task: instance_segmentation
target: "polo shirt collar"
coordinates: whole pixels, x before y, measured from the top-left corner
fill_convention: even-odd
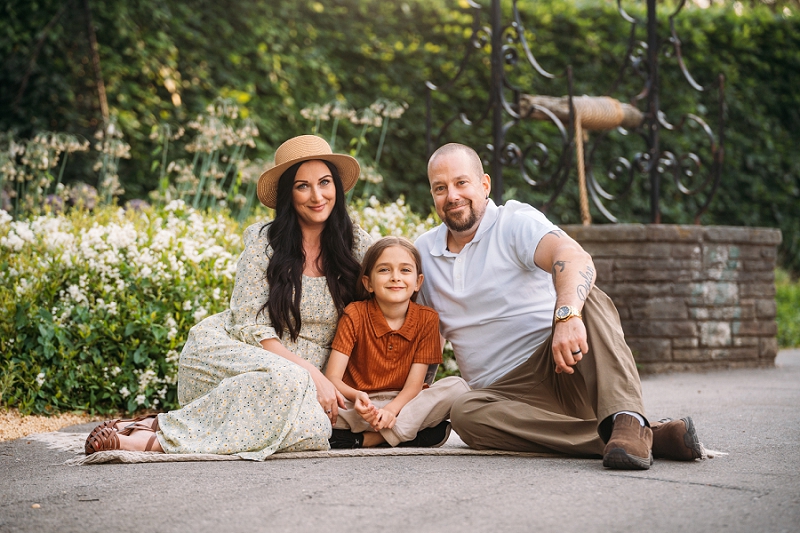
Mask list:
[[[389,326],[380,308],[374,298],[368,300],[368,314],[373,331],[376,337],[381,337],[394,331]],[[410,301],[404,324],[396,333],[410,341],[414,341],[414,335],[415,325],[418,319],[418,304]]]
[[[478,242],[491,228],[497,220],[499,213],[499,209],[492,199],[489,199],[485,211],[475,235],[470,243]],[[443,256],[447,251],[447,242],[448,228],[443,222],[437,229],[434,244],[431,249],[430,254],[434,256]]]

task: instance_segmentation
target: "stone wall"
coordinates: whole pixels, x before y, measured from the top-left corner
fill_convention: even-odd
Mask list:
[[[597,270],[597,286],[610,295],[618,308],[626,337],[642,372],[658,372],[678,370],[701,370],[713,368],[772,366],[777,352],[774,272],[777,246],[781,241],[780,230],[762,228],[624,224],[626,225],[562,226],[564,230],[579,242],[593,257]]]

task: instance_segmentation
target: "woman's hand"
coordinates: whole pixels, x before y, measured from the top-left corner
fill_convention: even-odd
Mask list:
[[[317,369],[315,367],[311,374],[317,390],[317,397],[320,404],[329,418],[332,426],[335,425],[338,417],[338,409],[345,407],[344,399],[343,395],[339,392],[330,380]]]

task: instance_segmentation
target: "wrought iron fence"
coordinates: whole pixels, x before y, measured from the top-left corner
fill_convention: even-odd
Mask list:
[[[553,74],[542,67],[529,43],[517,0],[512,0],[510,20],[504,23],[500,0],[492,0],[488,8],[488,27],[484,7],[473,0],[467,0],[472,17],[471,31],[464,54],[453,77],[441,84],[427,81],[426,136],[428,154],[449,138],[450,128],[459,121],[486,133],[490,140],[478,149],[492,177],[492,195],[497,202],[502,201],[504,190],[503,172],[505,168],[515,168],[524,182],[547,197],[539,208],[546,211],[564,191],[575,159],[582,221],[591,224],[590,202],[607,221],[618,222],[610,204],[630,196],[637,181],[644,179],[642,190],[649,190],[650,222],[661,223],[662,180],[669,177],[680,195],[696,198],[693,217],[696,224],[708,208],[719,185],[724,155],[724,77],[720,74],[710,86],[701,86],[688,71],[674,21],[687,3],[681,0],[668,16],[669,34],[665,40],[659,34],[656,0],[646,0],[647,12],[645,20],[629,14],[617,0],[617,12],[630,26],[626,51],[615,80],[602,97],[574,96],[572,66],[566,65],[563,73]],[[459,108],[438,126],[433,125],[434,93],[455,90],[475,55],[488,49],[491,57],[490,95],[482,111],[473,118]],[[688,86],[699,93],[717,91],[718,121],[716,131],[697,112],[684,112],[674,121],[660,105],[659,59],[663,56],[674,58]],[[526,67],[541,81],[560,79],[567,89],[565,97],[555,97],[533,94],[532,87],[515,86],[510,73]],[[705,145],[703,150],[681,148],[681,143],[662,144],[662,133],[667,132],[672,136],[688,135],[690,129],[699,131]],[[554,125],[554,135],[545,140],[517,131],[523,120],[542,120]],[[630,155],[611,136],[631,136],[640,138],[644,146]],[[633,75],[642,79],[635,94],[620,94]],[[597,155],[601,152],[606,155],[604,163]],[[646,31],[645,40],[640,39],[642,28]],[[604,173],[597,172],[604,165]]]

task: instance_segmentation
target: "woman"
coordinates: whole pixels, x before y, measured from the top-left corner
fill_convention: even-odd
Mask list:
[[[355,185],[361,168],[352,156],[333,154],[328,144],[318,137],[307,135],[290,139],[279,147],[275,156],[276,166],[260,175],[257,197],[267,206],[277,210],[274,222],[251,225],[244,233],[245,249],[239,260],[230,309],[206,319],[193,327],[181,355],[178,379],[179,410],[140,419],[107,421],[93,430],[86,442],[86,454],[113,449],[183,453],[236,454],[246,459],[261,460],[279,451],[325,450],[340,407],[344,406],[343,397],[321,371],[328,357],[337,322],[345,306],[353,300],[361,258],[371,242],[369,235],[351,223],[346,210],[345,193]]]

